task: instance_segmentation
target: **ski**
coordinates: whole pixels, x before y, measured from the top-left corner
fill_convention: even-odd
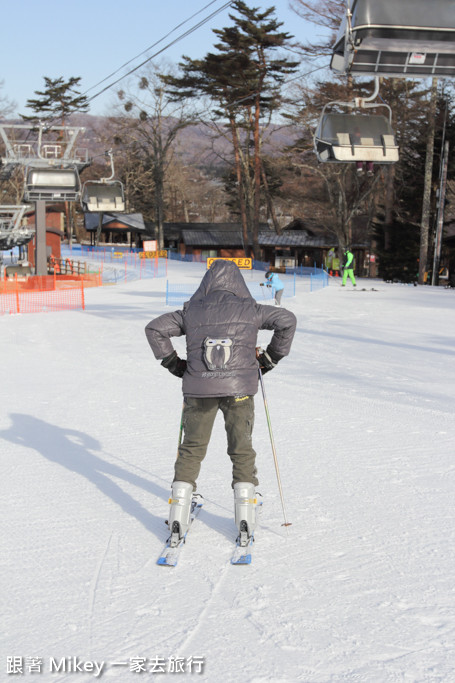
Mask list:
[[[170,546],[170,539],[168,539],[164,548],[157,561],[157,565],[168,566],[176,566],[180,557],[180,553],[186,541],[187,536],[195,519],[199,514],[203,505],[203,501],[202,496],[192,500],[192,507],[190,515],[190,525],[187,531],[180,541],[176,546]]]
[[[249,537],[247,539],[247,543],[242,545],[240,540],[241,534],[239,536],[236,541],[236,545],[231,558],[231,564],[237,565],[250,564],[252,563],[252,552],[254,541],[254,533]],[[257,519],[259,520],[262,512],[262,507],[263,503],[261,494],[257,494],[258,500],[256,510]],[[245,529],[246,531],[246,524]]]
[[[254,541],[254,534],[248,538],[248,544],[241,546],[238,540],[237,540],[235,548],[231,558],[231,564],[238,565],[251,564],[252,560],[252,549]]]

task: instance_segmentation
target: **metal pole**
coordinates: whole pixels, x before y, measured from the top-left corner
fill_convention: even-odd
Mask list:
[[[36,230],[35,241],[36,245],[35,256],[35,274],[41,276],[47,275],[47,264],[46,241],[46,204],[44,200],[40,200],[35,203],[35,224]]]
[[[280,495],[283,512],[284,519],[284,523],[281,525],[287,527],[293,524],[287,521],[287,517],[284,500],[277,458],[273,435],[265,390],[261,369],[258,368],[259,377],[263,396],[264,404],[267,420],[271,443],[276,473]]]
[[[177,458],[179,455],[179,448],[182,442],[183,432],[183,422],[184,408],[185,404],[183,403],[181,415],[180,425],[179,434],[178,445],[177,454]]]
[[[444,210],[446,189],[448,160],[449,156],[449,143],[447,140],[444,145],[444,151],[442,165],[441,178],[439,192],[439,201],[436,233],[435,240],[433,265],[432,280],[432,286],[438,285],[439,277],[439,269],[442,244],[442,237],[444,218]]]

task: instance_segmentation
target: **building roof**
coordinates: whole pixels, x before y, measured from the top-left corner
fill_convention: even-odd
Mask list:
[[[146,230],[142,214],[138,213],[126,214],[128,213],[103,213],[102,224],[102,229],[108,229],[111,223],[121,224],[111,227],[116,230],[128,230],[136,232],[144,232]],[[84,212],[85,230],[92,231],[97,230],[99,221],[99,212]]]
[[[182,232],[182,239],[186,246],[215,247],[243,247],[243,236],[241,230],[219,230],[215,229],[207,230],[202,230],[184,229]],[[260,246],[274,246],[317,247],[332,246],[333,238],[316,237],[308,234],[305,230],[284,230],[280,236],[273,231],[269,230],[261,230],[258,235],[258,242]]]
[[[242,230],[222,230],[212,229],[210,230],[182,229],[182,239],[186,246],[211,246],[216,247],[220,246],[233,247],[242,247],[243,243]]]
[[[333,242],[333,238],[316,237],[308,234],[308,232],[304,230],[284,230],[281,235],[279,235],[271,230],[267,231],[261,231],[259,234],[259,246],[286,246],[309,247],[323,247],[328,245],[331,246]]]
[[[164,223],[165,230],[169,229],[209,231],[213,230],[220,231],[241,231],[242,227],[240,223],[226,222],[222,223],[204,222],[168,222]],[[260,223],[259,225],[260,229],[267,229],[267,223]]]

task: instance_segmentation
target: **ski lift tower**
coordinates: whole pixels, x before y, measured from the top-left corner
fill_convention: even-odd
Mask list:
[[[47,275],[46,234],[46,202],[75,201],[80,198],[80,185],[79,172],[89,164],[87,149],[76,148],[76,139],[85,129],[80,127],[44,125],[40,124],[0,124],[0,137],[3,143],[1,155],[2,171],[5,175],[18,166],[24,168],[24,187],[23,202],[35,204],[36,253],[35,262],[35,271],[37,275]]]

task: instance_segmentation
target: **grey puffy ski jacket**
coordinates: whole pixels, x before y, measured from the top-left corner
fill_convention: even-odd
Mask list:
[[[156,358],[163,359],[174,351],[170,338],[186,335],[187,359],[187,368],[183,376],[183,395],[191,397],[216,397],[254,395],[258,389],[258,365],[256,357],[257,334],[260,329],[273,330],[274,334],[267,348],[277,360],[288,355],[296,328],[296,316],[284,308],[258,304],[252,297],[236,264],[230,261],[216,260],[204,276],[198,289],[181,310],[165,314],[151,321],[145,328],[146,336]]]

